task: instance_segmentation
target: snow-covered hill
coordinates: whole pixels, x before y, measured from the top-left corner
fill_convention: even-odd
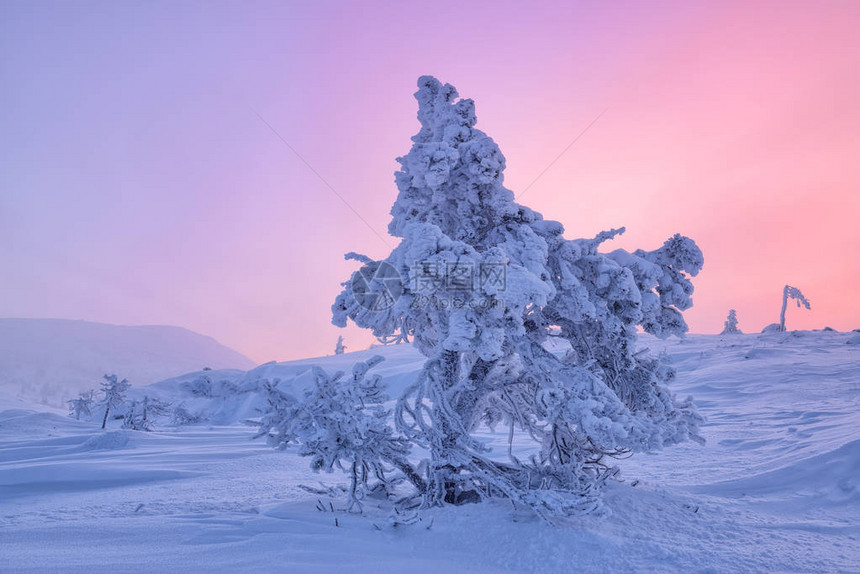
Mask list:
[[[319,366],[332,374],[338,371],[348,372],[356,362],[366,360],[377,354],[384,356],[385,360],[373,369],[373,373],[378,374],[384,378],[388,386],[389,396],[398,397],[413,380],[426,360],[412,345],[398,345],[389,347],[375,346],[368,350],[317,358],[285,362],[269,362],[248,371],[229,369],[191,372],[144,387],[132,388],[129,397],[139,399],[146,395],[177,404],[182,404],[185,409],[212,424],[223,425],[238,423],[258,416],[267,403],[262,389],[265,382],[277,382],[280,389],[300,398],[304,390],[313,387],[312,367]]]
[[[73,320],[45,319],[0,319],[0,400],[10,401],[20,398],[61,407],[64,400],[82,390],[99,386],[103,374],[112,373],[127,378],[135,385],[144,385],[172,376],[206,367],[249,369],[255,364],[250,359],[210,338],[179,327],[163,326],[121,326]]]
[[[860,333],[798,332],[767,335],[691,336],[682,341],[641,337],[640,345],[668,352],[679,374],[672,388],[681,395],[692,394],[707,421],[702,429],[707,445],[688,444],[621,461],[623,482],[611,484],[605,496],[608,515],[577,518],[552,527],[510,504],[487,503],[429,510],[418,525],[392,527],[383,501],[367,501],[364,516],[342,512],[343,500],[306,492],[299,485],[345,484],[343,475],[315,475],[293,449],[279,453],[250,438],[254,429],[236,422],[257,412],[252,392],[189,399],[188,384],[206,374],[212,382],[231,381],[239,388],[254,386],[254,381],[281,379],[283,388],[298,390],[307,383],[307,371],[314,363],[329,371],[346,370],[356,361],[381,353],[387,360],[374,369],[385,377],[395,395],[420,369],[421,357],[406,345],[301,361],[263,365],[250,371],[207,371],[163,381],[137,391],[183,401],[229,425],[202,424],[143,433],[110,428],[102,434],[93,423],[76,422],[56,414],[9,410],[0,416],[0,570],[85,572],[162,571],[419,572],[459,571],[482,572],[858,572],[860,557]],[[478,433],[500,454],[506,452],[507,431]],[[518,439],[514,450],[521,454],[529,445]]]

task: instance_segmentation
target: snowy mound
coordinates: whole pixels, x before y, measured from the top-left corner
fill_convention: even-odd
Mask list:
[[[860,438],[824,454],[798,461],[773,471],[746,478],[709,485],[707,491],[727,497],[736,497],[747,496],[759,499],[773,499],[794,501],[813,502],[818,505],[828,504],[860,504]]]
[[[213,339],[178,327],[162,326],[118,326],[82,321],[43,319],[0,319],[0,397],[13,398],[18,397],[62,407],[65,400],[83,390],[97,387],[105,373],[116,373],[128,379],[135,385],[147,384],[181,373],[204,368],[251,368],[255,363],[241,354],[220,344]]]
[[[0,383],[0,412],[11,410],[23,410],[27,411],[44,410],[53,408],[46,405],[42,405],[33,400],[29,400],[22,397],[12,388],[7,387]]]
[[[38,437],[49,437],[68,434],[78,431],[89,431],[91,426],[71,419],[56,412],[34,412],[30,409],[9,409],[0,411],[0,434],[7,438],[32,439]]]

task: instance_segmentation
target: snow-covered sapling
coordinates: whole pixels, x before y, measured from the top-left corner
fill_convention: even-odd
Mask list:
[[[170,424],[174,426],[180,426],[197,423],[204,419],[203,417],[188,410],[184,403],[174,406],[171,416]]]
[[[787,306],[788,299],[795,299],[798,309],[802,306],[809,310],[811,307],[811,303],[805,297],[799,289],[789,285],[785,285],[783,292],[783,296],[780,316],[779,331],[783,333],[786,329],[785,324],[785,317]]]
[[[337,355],[344,354],[346,347],[343,343],[343,338],[342,336],[338,336],[338,337],[335,348],[335,354]]]
[[[76,420],[80,420],[82,415],[88,419],[92,416],[91,410],[95,402],[93,389],[85,392],[81,392],[78,397],[67,401],[70,410],[69,417],[73,416]]]
[[[185,392],[196,397],[200,397],[211,398],[213,395],[213,384],[211,378],[207,375],[202,375],[191,381],[188,381],[181,383],[180,388]]]
[[[367,371],[384,359],[375,355],[367,361],[354,364],[350,377],[339,371],[331,376],[318,367],[313,370],[314,386],[305,393],[301,402],[270,384],[266,389],[269,409],[261,421],[259,436],[266,436],[272,445],[282,449],[289,443],[299,443],[299,454],[312,457],[311,466],[315,471],[331,472],[336,467],[346,472],[350,478],[348,510],[361,510],[361,502],[375,478],[376,483],[373,487],[388,492],[392,484],[386,473],[393,467],[398,469],[419,488],[424,488],[423,482],[407,461],[410,445],[407,439],[395,436],[393,430],[387,423],[391,413],[383,405],[388,399],[381,378],[377,375],[367,377]]]
[[[742,331],[738,327],[738,322],[736,313],[736,309],[730,309],[726,320],[724,323],[724,328],[720,335],[735,334],[742,334]]]
[[[395,422],[400,439],[427,450],[429,459],[409,469],[423,506],[501,496],[526,504],[545,517],[596,509],[602,483],[615,473],[608,458],[633,451],[653,451],[691,438],[701,440],[696,429],[701,419],[690,401],[678,400],[665,386],[675,374],[661,359],[636,350],[637,328],[662,338],[687,332],[682,312],[692,305],[692,280],[704,264],[701,251],[691,239],[676,234],[655,250],[599,252],[600,246],[625,230],[605,231],[590,239],[565,239],[563,226],[514,201],[514,193],[503,186],[505,159],[495,142],[476,127],[474,101],[459,98],[454,87],[427,76],[419,78],[418,101],[421,127],[408,154],[398,159],[401,169],[394,175],[399,192],[388,231],[402,241],[385,260],[377,262],[356,254],[347,255],[365,264],[345,285],[333,306],[333,324],[344,327],[349,319],[380,337],[391,337],[405,324],[410,326],[415,347],[427,358],[419,377],[396,403]],[[526,459],[509,454],[507,461],[489,457],[486,446],[471,433],[481,424],[502,424],[533,439],[533,451]],[[551,332],[570,343],[571,351],[561,358],[544,347]]]
[[[152,398],[145,396],[141,401],[135,400],[130,403],[124,420],[123,427],[135,430],[147,431],[151,431],[153,426],[155,417],[170,415],[170,408],[171,404],[156,398]]]
[[[292,427],[300,409],[299,401],[292,395],[283,391],[278,388],[279,378],[272,381],[267,380],[262,383],[262,389],[267,401],[267,407],[262,418],[258,424],[259,430],[255,438],[266,437],[269,444],[279,449],[284,449],[287,445],[296,440]]]
[[[104,408],[104,415],[101,428],[105,429],[109,413],[111,409],[117,409],[123,406],[126,394],[131,385],[127,379],[118,380],[117,375],[113,374],[109,375],[105,374],[103,378],[105,379],[101,389],[104,395],[97,405]]]

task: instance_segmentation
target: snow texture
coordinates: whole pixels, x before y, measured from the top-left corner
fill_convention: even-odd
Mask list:
[[[63,411],[35,412],[46,407],[0,397],[0,570],[11,572],[255,571],[391,573],[398,572],[564,573],[569,572],[855,572],[860,561],[860,486],[857,479],[860,466],[860,358],[857,334],[822,331],[724,337],[692,335],[680,341],[639,336],[637,349],[665,350],[676,371],[675,390],[696,395],[706,446],[688,443],[658,453],[620,461],[623,482],[609,482],[604,493],[604,516],[576,516],[551,527],[522,508],[496,502],[427,509],[418,524],[392,526],[388,520],[391,503],[383,498],[365,498],[363,515],[346,513],[348,481],[339,474],[324,475],[325,488],[294,444],[279,452],[250,437],[242,395],[191,398],[195,407],[208,414],[231,412],[234,422],[225,426],[201,424],[146,433],[120,429],[114,420],[106,433],[98,430],[99,421],[77,422]],[[280,388],[299,397],[314,385],[313,365],[334,374],[380,353],[386,359],[372,368],[395,394],[420,374],[425,356],[405,344],[334,356],[270,365],[251,371],[211,371],[211,380],[249,381],[280,378]],[[202,376],[197,372],[133,391],[175,402],[188,398],[181,382]],[[473,434],[490,449],[486,456],[506,460],[508,431],[480,426]],[[529,436],[515,432],[512,454],[523,457],[532,448]],[[331,494],[311,493],[298,485],[309,485]]]

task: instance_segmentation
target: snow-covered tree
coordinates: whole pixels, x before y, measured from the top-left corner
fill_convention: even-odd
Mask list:
[[[170,423],[174,426],[181,426],[200,422],[204,418],[200,415],[192,412],[188,410],[184,403],[175,406],[172,411]]]
[[[321,369],[314,368],[314,387],[306,392],[301,401],[278,389],[276,384],[268,384],[265,389],[269,407],[261,421],[258,436],[266,436],[272,445],[282,449],[291,442],[300,444],[299,454],[312,457],[311,467],[316,471],[332,472],[335,466],[350,475],[348,510],[360,509],[362,500],[372,480],[387,492],[391,485],[386,473],[392,468],[398,468],[421,489],[425,485],[406,459],[411,445],[405,438],[394,436],[393,429],[386,423],[392,413],[382,405],[388,400],[379,374],[367,378],[367,371],[384,359],[380,356],[374,356],[367,361],[354,364],[351,377],[338,372],[330,376]]]
[[[156,398],[152,398],[145,396],[141,401],[135,400],[129,404],[123,424],[123,428],[145,431],[151,431],[156,417],[166,416],[171,413],[170,408],[171,404]]]
[[[118,380],[117,375],[113,374],[109,375],[105,374],[103,378],[105,379],[101,389],[104,396],[97,404],[104,409],[104,415],[101,428],[104,429],[110,412],[113,408],[115,410],[123,406],[126,394],[131,385],[126,379]]]
[[[799,308],[803,306],[807,309],[811,309],[811,303],[805,297],[799,289],[789,285],[785,285],[783,292],[783,296],[781,310],[780,314],[779,331],[783,333],[786,329],[785,324],[785,316],[788,300],[792,299],[796,300],[797,307]]]
[[[157,417],[164,417],[172,414],[171,408],[172,404],[171,402],[162,400],[157,398],[149,398],[145,396],[143,402],[143,425],[146,430],[150,430],[154,419]]]
[[[742,334],[742,331],[738,327],[738,322],[735,309],[730,309],[726,320],[724,323],[724,328],[721,333],[722,335],[731,334]]]
[[[203,375],[191,381],[186,381],[180,384],[180,388],[185,392],[196,397],[200,397],[211,398],[213,395],[213,384],[211,378],[207,375]]]
[[[83,416],[88,419],[92,416],[92,408],[95,402],[94,399],[94,393],[93,389],[88,391],[79,393],[78,397],[67,401],[70,412],[69,417],[73,416],[76,420],[80,420],[81,416]]]
[[[259,431],[255,438],[265,436],[270,445],[283,450],[287,445],[296,440],[296,436],[292,429],[292,425],[297,417],[300,409],[299,401],[293,396],[279,389],[277,385],[281,382],[277,379],[273,381],[266,380],[261,383],[262,389],[267,401],[267,408],[259,423]]]
[[[344,354],[346,347],[343,343],[343,338],[342,336],[338,336],[338,337],[335,348],[335,355]]]
[[[661,359],[636,349],[637,326],[658,337],[684,334],[688,329],[681,313],[692,305],[692,281],[704,263],[701,252],[692,240],[676,234],[655,250],[598,252],[600,246],[625,230],[604,231],[591,239],[564,239],[561,225],[514,201],[514,193],[503,186],[505,159],[495,142],[477,128],[473,100],[459,98],[454,87],[427,76],[419,79],[418,99],[421,128],[395,177],[399,191],[388,232],[403,240],[384,261],[371,263],[368,257],[348,254],[366,265],[345,284],[333,307],[333,324],[345,326],[348,318],[378,337],[391,336],[405,322],[413,329],[415,347],[428,358],[419,377],[396,404],[395,423],[402,438],[429,451],[429,459],[412,470],[423,480],[414,482],[424,505],[502,496],[527,504],[544,517],[595,509],[601,484],[615,472],[607,458],[633,451],[652,451],[692,438],[701,441],[696,428],[701,419],[689,400],[680,401],[665,387],[675,374]],[[512,435],[517,428],[535,440],[534,453],[524,461],[510,454],[507,463],[487,457],[487,448],[471,434],[481,423],[507,425]],[[553,329],[573,348],[563,359],[543,346]],[[393,291],[388,280],[366,272],[387,265],[398,271],[403,287]],[[400,295],[390,306],[367,305],[369,291]]]
[[[133,400],[126,405],[126,412],[123,418],[122,428],[136,430],[149,430],[144,428],[143,423],[143,419],[139,406],[139,401]]]

